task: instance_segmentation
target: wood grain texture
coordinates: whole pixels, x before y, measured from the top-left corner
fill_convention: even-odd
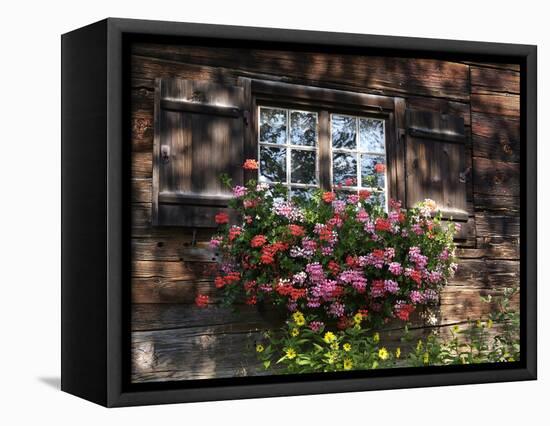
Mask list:
[[[481,91],[505,92],[515,94],[519,94],[520,90],[520,73],[516,71],[484,67],[470,66],[470,73],[472,93],[477,93]]]
[[[473,112],[472,118],[473,156],[508,162],[519,162],[520,158],[520,124],[519,119],[505,116],[499,116],[483,113]]]
[[[315,82],[331,83],[357,87],[361,91],[368,90],[383,94],[402,94],[406,93],[453,99],[465,100],[469,98],[469,67],[465,64],[427,59],[376,57],[269,50],[260,50],[190,46],[175,46],[148,44],[135,45],[132,52],[136,56],[151,58],[173,62],[175,67],[167,66],[155,72],[165,73],[181,67],[183,63],[188,64],[253,72],[266,75],[284,76],[288,79],[315,85]]]

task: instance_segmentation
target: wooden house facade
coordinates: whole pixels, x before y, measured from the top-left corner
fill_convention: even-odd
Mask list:
[[[277,318],[252,306],[243,306],[239,313],[215,305],[203,310],[194,305],[196,294],[207,294],[214,303],[217,295],[213,280],[218,258],[208,243],[215,229],[214,214],[225,207],[229,196],[219,182],[219,174],[228,173],[236,184],[254,176],[240,168],[245,158],[258,158],[259,108],[275,107],[284,110],[314,111],[317,115],[318,141],[316,186],[330,189],[334,180],[327,123],[331,114],[372,117],[384,121],[387,170],[386,179],[387,196],[402,200],[407,207],[427,197],[436,200],[446,219],[462,224],[456,239],[460,259],[457,274],[442,293],[438,310],[415,321],[410,333],[419,337],[436,329],[445,335],[451,326],[487,313],[492,308],[479,298],[519,283],[519,239],[520,73],[517,65],[390,57],[296,50],[136,43],[131,47],[131,205],[132,381],[141,382],[226,377],[258,374],[251,349],[257,335],[279,325]],[[397,325],[388,332],[388,345],[397,344],[403,326]]]

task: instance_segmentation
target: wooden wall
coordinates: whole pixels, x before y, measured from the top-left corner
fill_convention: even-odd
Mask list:
[[[209,294],[215,303],[216,295],[212,280],[216,260],[207,243],[212,232],[204,229],[156,228],[151,227],[154,78],[161,77],[208,80],[235,84],[238,76],[248,76],[369,93],[406,97],[408,107],[457,114],[464,118],[469,138],[467,155],[471,170],[468,183],[469,198],[475,209],[475,231],[460,249],[460,265],[457,275],[442,294],[440,309],[430,321],[418,319],[413,334],[424,335],[436,327],[445,335],[451,326],[487,313],[491,307],[480,301],[480,295],[499,293],[501,288],[519,283],[519,66],[512,65],[450,62],[446,61],[333,55],[313,53],[136,44],[132,49],[131,63],[132,107],[132,297],[133,306],[132,335],[133,380],[137,382],[217,377],[256,374],[251,348],[258,333],[277,324],[277,320],[267,313],[259,314],[256,307],[244,307],[240,314],[214,306],[201,310],[192,304],[197,293]],[[387,345],[397,344],[401,330],[397,324],[388,337]]]

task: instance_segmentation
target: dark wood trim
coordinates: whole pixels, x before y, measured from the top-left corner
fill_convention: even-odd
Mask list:
[[[318,141],[319,145],[318,157],[319,177],[319,183],[321,188],[327,191],[330,191],[332,187],[331,152],[330,140],[330,115],[327,110],[320,111],[318,116],[319,122],[318,121],[319,137]]]
[[[392,97],[368,94],[310,86],[255,79],[252,79],[252,92],[257,96],[265,95],[276,98],[290,98],[308,101],[320,104],[327,103],[337,105],[353,105],[355,109],[360,107],[377,109],[381,111],[386,110],[392,110],[394,106]]]
[[[405,131],[405,121],[406,103],[404,98],[396,98],[394,100],[394,118],[395,150],[395,160],[396,168],[395,172],[396,190],[396,198],[406,205],[406,188],[405,151],[406,153],[405,144],[406,140],[405,139],[406,132]]]
[[[180,100],[172,100],[162,99],[160,102],[160,107],[165,110],[171,111],[213,115],[224,116],[236,118],[243,116],[243,111],[239,108],[230,106],[226,106],[206,104],[199,103]]]
[[[161,110],[160,104],[161,100],[161,90],[162,80],[158,77],[155,81],[154,108],[154,123],[153,127],[154,131],[153,140],[153,152],[152,185],[152,226],[158,226],[158,205],[159,183],[160,178],[159,171],[159,164],[161,140],[160,130]]]
[[[465,143],[466,139],[466,135],[459,135],[451,132],[447,132],[424,128],[414,128],[412,127],[408,129],[408,134],[411,136],[426,139],[430,139],[443,141],[453,143]]]
[[[244,129],[243,153],[245,159],[255,159],[259,160],[258,155],[257,130],[257,109],[255,97],[253,95],[251,85],[251,78],[239,77],[238,84],[243,87]],[[258,180],[258,175],[257,171],[249,170],[244,170],[244,181],[245,183],[253,179]]]
[[[228,195],[218,195],[196,194],[191,194],[172,192],[160,192],[158,195],[158,202],[162,204],[188,204],[193,205],[216,206],[227,207],[229,201],[235,197]]]

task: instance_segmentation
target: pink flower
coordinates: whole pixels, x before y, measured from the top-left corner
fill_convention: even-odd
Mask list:
[[[247,188],[242,186],[235,186],[233,189],[233,193],[235,197],[241,197],[247,194]]]

